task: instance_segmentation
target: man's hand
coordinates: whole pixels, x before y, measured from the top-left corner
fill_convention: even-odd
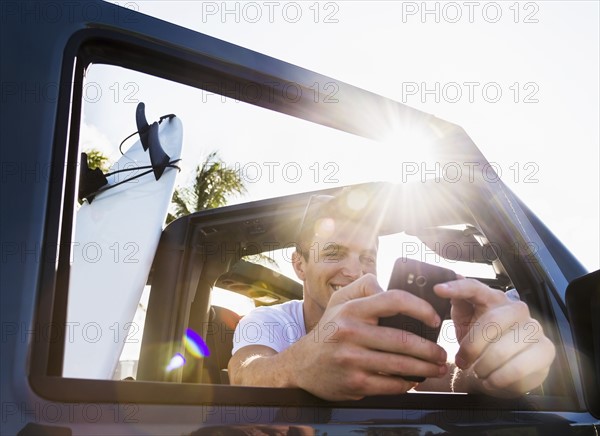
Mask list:
[[[230,378],[233,384],[261,386],[299,387],[319,397],[330,400],[354,400],[373,395],[405,393],[417,384],[404,379],[400,375],[409,375],[429,377],[442,377],[449,371],[446,365],[447,355],[443,348],[416,335],[397,329],[378,325],[379,318],[402,313],[417,319],[432,327],[442,323],[432,306],[428,302],[402,290],[383,291],[373,274],[366,274],[345,287],[334,292],[318,324],[301,339],[280,353],[266,346],[256,345],[243,347],[233,355],[229,364]]]
[[[470,388],[500,397],[515,397],[525,393],[540,385],[546,377],[555,355],[555,347],[545,335],[539,322],[531,318],[528,306],[523,302],[510,300],[502,291],[491,288],[476,280],[463,279],[438,285],[433,289],[438,296],[451,299],[452,305],[451,316],[454,323],[460,347],[455,360],[456,364],[460,369],[470,371],[474,376],[470,384]]]
[[[398,329],[378,326],[379,318],[402,313],[422,321],[433,328],[442,322],[432,306],[425,301],[407,292],[399,290],[383,291],[372,274],[367,274],[334,293],[318,325],[303,338],[283,353],[290,352],[295,368],[295,385],[323,398],[333,400],[359,399],[369,395],[392,394],[404,393],[417,384],[403,379],[400,375],[418,375],[426,377],[439,377],[445,375],[447,355],[443,348],[418,336]]]

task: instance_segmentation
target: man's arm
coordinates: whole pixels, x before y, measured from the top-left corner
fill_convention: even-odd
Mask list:
[[[538,322],[531,318],[525,303],[511,301],[500,291],[492,289],[474,280],[460,280],[436,287],[438,295],[452,299],[452,316],[460,343],[460,348],[456,358],[460,371],[450,371],[446,364],[446,352],[437,345],[397,329],[378,326],[377,321],[381,317],[404,313],[432,325],[440,322],[432,307],[423,300],[402,291],[382,292],[373,276],[367,275],[334,293],[321,320],[314,330],[279,354],[268,347],[255,345],[243,347],[232,357],[229,366],[232,383],[259,386],[300,387],[324,399],[335,400],[361,399],[365,396],[403,393],[417,385],[398,377],[404,374],[421,375],[429,379],[421,385],[420,390],[450,391],[451,382],[455,392],[481,392],[500,397],[514,397],[533,389],[544,381],[555,354],[554,346],[543,333]],[[501,338],[486,339],[485,330],[489,324],[500,327]],[[525,338],[531,326],[537,327],[536,334],[528,337],[529,341],[514,341],[515,328],[519,329],[520,338]],[[331,335],[331,325],[337,328]]]
[[[290,365],[286,362],[287,354],[285,349],[282,353],[278,353],[271,348],[263,345],[250,345],[242,348],[235,353],[230,360],[228,366],[229,379],[231,384],[236,385],[279,387],[296,387],[293,378],[294,374],[287,370]]]
[[[330,400],[343,400],[360,399],[366,396],[403,393],[415,386],[415,382],[410,382],[396,376],[404,374],[421,375],[427,377],[438,377],[446,373],[446,352],[436,344],[394,328],[377,326],[380,317],[403,313],[421,320],[431,326],[441,323],[433,307],[424,301],[404,291],[382,291],[373,275],[368,274],[334,293],[319,323],[309,333],[280,353],[266,346],[250,345],[240,348],[229,362],[230,378],[233,384],[260,386],[280,386],[301,388],[319,397]]]

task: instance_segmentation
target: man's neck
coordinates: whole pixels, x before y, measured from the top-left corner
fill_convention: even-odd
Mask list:
[[[305,299],[303,302],[303,311],[305,327],[307,333],[313,329],[317,325],[321,318],[324,312],[324,310],[313,302]]]

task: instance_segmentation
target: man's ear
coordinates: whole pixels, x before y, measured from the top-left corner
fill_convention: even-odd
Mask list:
[[[304,258],[300,252],[296,251],[294,251],[292,255],[292,264],[295,272],[297,276],[300,280],[304,281],[306,276],[305,271],[306,262]]]

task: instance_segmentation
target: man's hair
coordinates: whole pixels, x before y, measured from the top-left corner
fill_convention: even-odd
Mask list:
[[[351,225],[356,227],[365,226],[373,231],[373,237],[377,240],[377,232],[381,217],[377,215],[376,208],[370,202],[368,196],[363,192],[347,188],[334,195],[314,195],[310,197],[299,226],[295,240],[296,252],[302,255],[305,260],[309,259],[310,246],[319,229],[327,219],[335,226],[344,225]]]

